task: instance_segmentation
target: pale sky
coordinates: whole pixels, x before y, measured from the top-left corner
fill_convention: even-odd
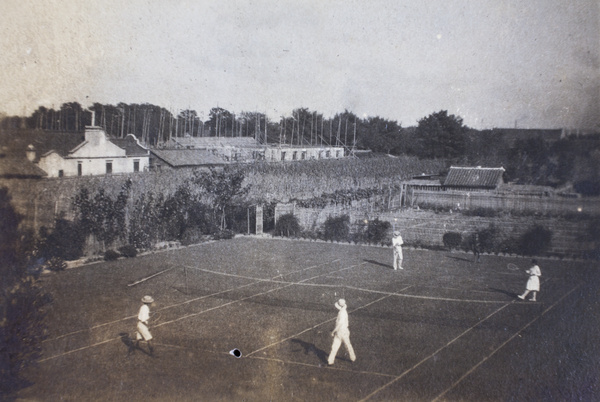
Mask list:
[[[544,128],[600,128],[600,3],[596,0],[270,0],[222,1],[144,0],[3,0],[0,4],[0,111],[10,115],[28,115],[40,106],[59,108],[62,103],[76,101],[87,107],[93,103],[152,103],[175,112],[190,107],[206,119],[210,108],[219,106],[233,112],[258,111],[276,120],[301,106],[330,116],[347,109],[362,117],[377,116],[399,121],[404,127],[416,125],[418,120],[441,109],[462,117],[467,125],[478,129],[501,127]]]

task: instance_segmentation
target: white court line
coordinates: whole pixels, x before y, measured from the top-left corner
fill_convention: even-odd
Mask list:
[[[237,290],[254,285],[267,280],[258,278],[246,277],[246,279],[254,279],[256,282],[251,283],[228,289],[214,293],[187,300],[183,302],[164,307],[160,309],[154,311],[158,312],[183,305],[195,302],[207,298],[213,297],[225,293]],[[42,343],[50,342],[81,333],[93,330],[101,327],[110,325],[136,318],[137,314],[120,319],[100,324],[80,330],[75,331],[49,339],[43,340]],[[321,264],[315,265],[299,270],[293,272],[299,272],[327,265],[340,260],[338,259],[333,260],[333,261]],[[205,270],[205,271],[217,274],[232,276],[237,276],[233,274],[221,273],[217,271],[213,271]],[[271,279],[278,278],[279,274]],[[238,276],[240,278],[245,278],[241,276]],[[194,268],[192,267],[185,266],[189,268]],[[193,269],[199,269],[198,267]]]
[[[173,320],[161,323],[155,326],[156,327],[162,326],[168,324],[192,317],[224,307],[259,296],[260,296],[292,286],[296,285],[301,284],[301,282],[312,280],[324,275],[326,275],[322,274],[309,278],[307,278],[297,283],[289,283],[279,287],[275,288],[256,294],[239,299],[234,300],[199,312],[190,314],[177,318]],[[332,272],[339,272],[345,270],[351,269],[361,265],[366,264],[364,263],[359,264],[344,268]]]
[[[465,335],[484,322],[514,302],[509,302],[494,311],[471,327],[464,331],[445,345],[439,348],[428,356],[424,358],[418,362],[410,368],[406,370],[398,376],[397,376],[391,381],[377,389],[365,397],[360,401],[365,401],[367,400],[382,390],[388,387],[399,380],[412,371],[452,344],[457,341]]]
[[[448,388],[435,398],[432,402],[437,401],[453,389],[480,366],[511,341],[522,332],[547,313],[552,309],[565,298],[580,287],[582,285],[581,283],[559,299],[546,309],[538,316],[525,325],[509,338],[495,349],[487,356],[469,370]]]
[[[396,377],[393,375],[383,373],[363,371],[354,370],[346,369],[338,367],[324,365],[324,366],[305,363],[292,361],[286,361],[279,359],[266,357],[252,356],[251,359],[256,359],[270,361],[278,362],[283,364],[287,364],[304,366],[313,368],[333,370],[348,372],[356,374],[364,374],[385,377]]]
[[[233,301],[208,309],[192,314],[187,315],[170,321],[164,322],[154,326],[157,327],[165,325],[202,314],[223,307],[245,300],[262,295],[294,285],[294,283],[276,288],[237,300]],[[83,347],[39,360],[37,362],[42,362],[67,355],[79,351],[91,348],[102,344],[121,339],[121,337],[116,337],[91,345]],[[361,263],[332,272],[337,272],[350,269],[364,264],[366,263]],[[217,293],[222,293],[239,289],[240,288],[252,285],[251,283],[240,287]],[[311,280],[327,274],[322,274],[303,280],[306,281]],[[80,333],[84,331],[76,331]]]

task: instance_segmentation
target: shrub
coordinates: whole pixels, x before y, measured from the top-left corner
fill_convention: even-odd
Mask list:
[[[121,255],[120,253],[114,250],[110,249],[106,251],[104,255],[104,260],[107,261],[113,261],[118,259]]]
[[[490,224],[487,228],[477,231],[479,239],[479,246],[481,252],[499,252],[501,245],[501,235],[500,231],[494,224]]]
[[[443,244],[451,250],[454,248],[458,248],[461,245],[462,241],[462,236],[460,233],[456,232],[448,232],[443,235]]]
[[[137,256],[137,250],[135,246],[131,245],[127,245],[120,247],[118,250],[121,255],[128,258],[132,258]]]
[[[292,214],[286,214],[281,216],[280,216],[276,223],[274,232],[276,236],[289,237],[297,237],[301,232],[301,228],[296,217]]]
[[[65,261],[60,257],[51,257],[44,265],[45,268],[51,271],[61,271],[66,269],[67,265]]]
[[[539,255],[544,252],[550,247],[552,238],[552,231],[540,225],[536,225],[521,236],[519,240],[519,250],[521,254],[529,256],[532,255]]]
[[[323,239],[330,241],[345,241],[349,240],[349,220],[350,220],[348,215],[344,215],[337,217],[328,217],[323,226]]]
[[[380,243],[384,241],[386,237],[391,226],[390,222],[380,220],[377,218],[368,222],[367,230],[366,235],[367,241],[373,243]]]
[[[235,236],[235,232],[231,230],[227,229],[223,229],[218,231],[213,234],[213,239],[216,240],[224,240],[231,239]]]
[[[61,217],[56,219],[53,231],[49,232],[47,228],[43,227],[40,230],[40,237],[39,248],[42,256],[49,260],[53,257],[58,257],[64,260],[75,260],[79,258],[83,255],[83,251],[85,240],[84,236],[79,225]]]

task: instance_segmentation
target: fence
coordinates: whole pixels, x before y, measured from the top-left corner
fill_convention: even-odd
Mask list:
[[[569,198],[557,196],[534,196],[503,194],[480,192],[470,192],[409,190],[406,195],[406,205],[434,207],[459,210],[464,209],[475,209],[482,208],[501,211],[518,212],[532,212],[542,214],[560,214],[581,212],[592,215],[600,215],[600,198],[596,197],[584,198]]]

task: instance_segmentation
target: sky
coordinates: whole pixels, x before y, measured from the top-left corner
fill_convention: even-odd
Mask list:
[[[193,109],[206,120],[210,109],[218,106],[235,113],[245,111],[266,113],[273,120],[290,115],[293,109],[304,107],[329,117],[347,109],[361,117],[377,116],[397,121],[404,127],[417,125],[419,120],[442,109],[462,118],[465,124],[474,128],[600,128],[600,3],[596,0],[256,0],[187,1],[177,0],[3,0],[0,5],[0,114],[29,115],[40,106],[59,108],[63,102],[78,102],[87,107],[93,103],[151,103],[174,111]]]

